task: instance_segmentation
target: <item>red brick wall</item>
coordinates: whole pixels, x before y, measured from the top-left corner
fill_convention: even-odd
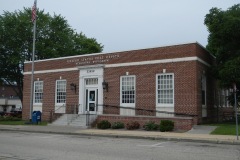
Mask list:
[[[78,85],[76,86],[79,87],[79,71],[73,71],[69,72],[59,72],[55,73],[37,74],[33,77],[36,82],[39,77],[39,81],[43,81],[43,100],[42,111],[43,111],[42,115],[42,119],[44,120],[48,120],[50,119],[51,111],[55,111],[55,92],[56,80],[60,80],[60,75],[64,81],[65,79],[67,83],[66,86],[66,90],[67,94],[66,101],[68,107],[75,105],[78,105],[78,95],[78,88],[77,89],[75,94],[75,91],[71,90],[70,83],[74,83]],[[30,102],[31,80],[31,75],[25,75],[24,78],[24,85],[23,110],[23,119],[28,119],[29,117]]]
[[[104,92],[104,104],[116,106],[120,106],[120,77],[126,75],[126,72],[129,72],[129,75],[136,75],[136,108],[141,109],[156,110],[156,74],[161,74],[163,69],[166,69],[166,73],[174,73],[175,107],[175,112],[179,113],[192,114],[197,114],[197,95],[198,91],[197,84],[197,75],[196,71],[197,65],[196,67],[197,62],[192,61],[190,62],[182,62],[174,63],[158,64],[137,66],[123,67],[109,68],[105,68],[104,73],[105,79],[108,83],[109,87],[108,92]],[[155,115],[154,111],[151,113],[143,113],[137,110],[136,115]],[[115,114],[109,110],[104,113]],[[118,115],[119,111],[113,111]],[[120,110],[116,108],[115,110]]]
[[[203,63],[198,62],[197,65],[197,72],[196,70],[197,76],[197,104],[198,108],[197,113],[199,115],[198,119],[198,123],[202,123],[203,122],[202,115],[202,98],[201,87],[202,89],[201,83],[201,79],[202,75],[205,75],[206,77],[206,97],[207,113],[207,117],[203,119],[205,119],[205,121],[209,121],[213,120],[212,118],[214,114],[213,112],[214,108],[214,91],[216,84],[215,84],[216,82],[211,72],[210,66],[209,68],[208,66],[201,64]]]
[[[103,64],[112,64],[123,63],[134,62],[147,61],[165,59],[177,58],[188,57],[199,56],[200,54],[202,59],[209,61],[209,54],[196,43],[189,43],[191,44],[187,44],[170,46],[155,48],[146,49],[129,51],[122,52],[118,52],[107,54],[101,54],[101,53],[93,55],[78,56],[66,57],[64,59],[58,58],[49,60],[37,61],[35,63],[35,71],[44,70],[61,69],[66,68],[70,68],[78,66],[90,65]],[[31,63],[25,63],[24,71],[26,72],[30,72],[31,70]],[[108,61],[103,61],[98,63],[97,60],[102,60],[104,59],[108,59]]]
[[[140,123],[140,127],[143,128],[144,124],[150,121],[154,121],[155,123],[160,124],[160,121],[163,120],[170,120],[174,122],[174,129],[177,130],[191,130],[193,125],[193,119],[191,118],[161,118],[157,117],[143,116],[137,116],[133,117],[129,116],[125,116],[107,115],[99,115],[96,121],[97,123],[103,120],[108,120],[111,124],[115,122],[123,122],[125,125],[125,127],[127,123],[134,121],[136,121]]]
[[[175,62],[156,64],[140,65],[136,66],[118,67],[104,68],[104,80],[109,84],[108,92],[104,92],[104,104],[119,106],[120,104],[120,76],[125,76],[127,71],[131,75],[136,75],[136,108],[139,109],[156,110],[156,74],[162,73],[163,69],[166,69],[166,73],[174,73],[175,108],[175,112],[189,114],[198,115],[198,118],[194,118],[194,124],[201,123],[201,76],[204,71],[207,75],[208,87],[207,91],[208,99],[207,101],[208,105],[212,105],[213,90],[211,92],[212,84],[212,79],[209,71],[209,67],[197,61],[188,61],[184,62]],[[38,61],[35,64],[35,71],[71,68],[77,68],[77,66],[103,64],[109,64],[126,63],[166,59],[198,56],[203,60],[210,64],[212,63],[213,57],[204,49],[196,43],[187,44],[155,48],[105,54],[97,54],[93,55],[68,57],[61,59],[57,59]],[[56,80],[59,80],[61,75],[62,79],[67,79],[67,106],[77,104],[79,98],[78,93],[79,89],[78,87],[76,95],[70,88],[70,83],[75,83],[79,87],[79,69],[75,71],[61,72],[38,74],[35,75],[35,80],[39,79],[44,81],[43,109],[42,120],[49,120],[50,112],[54,110],[55,100],[55,86]],[[30,93],[30,81],[31,75],[27,74],[24,77],[23,118],[27,119],[29,115]],[[104,114],[119,114],[119,108],[104,108]],[[155,116],[155,112],[140,111],[136,111],[136,115],[146,115]],[[25,63],[25,72],[31,71],[31,63]],[[107,60],[101,62],[97,60]]]
[[[215,59],[213,55],[209,54],[209,53],[206,49],[199,45],[196,45],[196,56],[203,60],[209,64],[212,65],[214,63],[214,59]]]

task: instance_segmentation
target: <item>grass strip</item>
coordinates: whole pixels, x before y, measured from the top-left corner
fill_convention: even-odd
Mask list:
[[[42,122],[37,123],[39,124],[34,124],[24,121],[0,121],[0,125],[33,125],[46,126],[48,123],[44,121]]]
[[[236,135],[236,125],[232,123],[225,123],[221,124],[216,124],[217,128],[213,131],[212,130],[211,134],[218,135]],[[240,133],[240,125],[238,125],[238,133]]]

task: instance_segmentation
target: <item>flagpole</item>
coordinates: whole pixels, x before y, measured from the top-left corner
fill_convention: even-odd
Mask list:
[[[29,118],[30,122],[32,122],[32,118],[33,106],[33,102],[34,86],[34,68],[35,52],[35,47],[36,31],[36,18],[37,20],[36,16],[37,4],[37,0],[35,0],[34,4],[35,10],[36,11],[34,11],[34,7],[32,13],[33,12],[34,12],[36,12],[31,14],[36,14],[31,17],[35,19],[32,19],[34,24],[33,29],[33,43],[32,58],[32,67],[31,82],[31,87],[30,102],[30,113]],[[33,17],[34,16],[36,17]]]

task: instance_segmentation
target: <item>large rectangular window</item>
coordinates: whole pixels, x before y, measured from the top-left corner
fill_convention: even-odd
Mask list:
[[[165,107],[169,106],[173,106],[174,104],[174,74],[159,74],[156,79],[157,83],[156,82],[157,86],[157,105],[161,106],[165,106]]]
[[[34,103],[37,104],[42,103],[43,95],[43,81],[35,81],[34,84]]]
[[[131,106],[135,105],[135,76],[122,76],[121,79],[121,104],[123,105],[125,104]]]
[[[66,102],[66,80],[57,80],[56,83],[56,104],[65,104]]]
[[[206,106],[206,76],[204,75],[202,75],[202,76],[201,80],[202,78],[201,86],[202,90],[201,88],[202,92],[202,106]]]

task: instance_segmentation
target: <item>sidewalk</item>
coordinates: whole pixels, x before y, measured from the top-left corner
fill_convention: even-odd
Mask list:
[[[0,131],[11,131],[42,133],[66,134],[76,135],[91,136],[117,137],[120,138],[133,138],[152,139],[156,139],[176,141],[185,141],[209,143],[231,144],[240,145],[240,140],[236,141],[236,136],[220,135],[209,135],[210,131],[214,129],[209,126],[196,126],[191,130],[187,132],[183,133],[167,132],[155,132],[140,130],[117,130],[107,129],[109,130],[89,129],[84,128],[69,126],[56,126],[50,125],[46,126],[28,125],[21,125],[17,126],[7,125],[0,125]]]

